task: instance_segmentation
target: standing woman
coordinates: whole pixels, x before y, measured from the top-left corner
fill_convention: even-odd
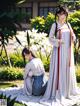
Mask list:
[[[33,55],[32,51],[26,48],[25,47],[22,51],[22,54],[23,58],[24,58],[28,60],[28,62],[25,67],[24,78],[24,91],[27,95],[31,95],[38,96],[43,95],[46,89],[47,81],[44,77],[45,77],[45,72],[44,67],[42,61],[38,58],[36,58],[34,54]]]
[[[71,95],[76,95],[77,93],[77,87],[75,71],[74,61],[73,44],[76,38],[75,39],[75,35],[70,24],[70,23],[67,22],[68,13],[66,9],[64,7],[60,6],[59,6],[56,11],[55,18],[55,23],[53,23],[50,31],[49,38],[50,43],[54,46],[53,47],[51,58],[50,67],[50,72],[49,79],[46,91],[42,99],[43,101],[48,100],[53,100],[57,98],[57,95],[60,99],[61,100],[63,98],[68,98],[69,100]]]

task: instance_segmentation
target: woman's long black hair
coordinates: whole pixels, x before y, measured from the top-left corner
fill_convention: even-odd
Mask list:
[[[26,55],[31,53],[31,54],[35,59],[36,57],[32,52],[32,51],[25,47],[22,51],[22,56],[24,60],[25,63],[25,53]]]
[[[67,22],[68,13],[67,9],[63,6],[60,6],[60,5],[56,8],[55,15],[55,22],[56,26],[55,31],[55,38],[57,35],[57,26],[58,26],[56,21],[57,19],[58,14],[63,13],[66,15],[66,22],[68,26],[69,29],[68,20]]]

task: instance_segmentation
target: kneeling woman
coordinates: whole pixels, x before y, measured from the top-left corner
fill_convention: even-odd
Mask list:
[[[27,95],[31,95],[38,96],[43,95],[46,89],[47,84],[47,80],[45,78],[45,74],[44,76],[45,72],[44,67],[42,61],[38,58],[37,58],[33,55],[32,51],[28,50],[30,49],[24,48],[22,52],[22,54],[23,58],[27,59],[29,61],[26,65],[25,67],[24,78],[24,90],[25,90]]]

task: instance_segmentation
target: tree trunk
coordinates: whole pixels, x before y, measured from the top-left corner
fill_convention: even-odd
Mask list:
[[[6,55],[9,67],[12,67],[10,60],[10,58],[7,52],[7,50],[4,44],[3,47]]]

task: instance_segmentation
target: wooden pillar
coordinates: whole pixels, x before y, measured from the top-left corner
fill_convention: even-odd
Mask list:
[[[38,2],[33,2],[33,18],[37,16],[38,16]]]

